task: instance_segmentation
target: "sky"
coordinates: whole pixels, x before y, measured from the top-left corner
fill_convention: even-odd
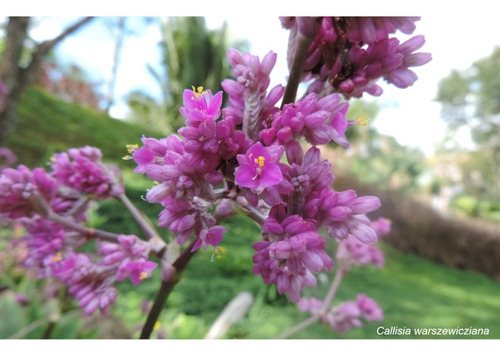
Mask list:
[[[440,80],[448,75],[452,69],[465,70],[476,60],[489,56],[495,47],[500,45],[500,22],[491,2],[477,0],[474,7],[444,1],[440,8],[426,7],[403,11],[398,7],[397,14],[422,16],[413,35],[425,35],[426,43],[419,51],[432,53],[433,60],[424,66],[413,68],[419,78],[411,88],[399,89],[391,85],[387,86],[380,82],[385,92],[380,97],[364,96],[365,100],[379,103],[381,110],[376,120],[371,123],[381,133],[394,136],[401,144],[420,148],[429,155],[433,152],[434,145],[444,138],[446,127],[440,116],[440,105],[434,101]],[[136,32],[127,36],[121,57],[115,92],[117,102],[112,111],[113,116],[118,118],[126,116],[125,95],[131,91],[138,89],[158,95],[158,85],[146,69],[147,64],[158,68],[160,59],[158,43],[161,39],[158,26],[147,24],[129,15],[127,21]],[[288,31],[282,28],[274,10],[267,12],[208,13],[206,17],[208,26],[213,28],[220,26],[224,20],[228,22],[230,32],[234,38],[248,39],[251,45],[251,52],[261,58],[271,49],[278,54],[277,64],[271,78],[271,86],[285,82],[287,74],[286,61],[286,51]],[[112,35],[105,23],[110,19],[99,19],[65,40],[57,48],[57,56],[64,61],[75,62],[83,67],[93,81],[104,83],[111,73],[113,48]],[[38,27],[34,28],[33,37],[38,40],[50,38],[58,34],[64,26],[74,20],[75,16],[61,16],[55,12],[55,16],[42,16]],[[355,9],[342,10],[350,15],[359,14],[392,15],[394,10],[371,8],[363,12]],[[466,132],[460,132],[458,140],[466,146],[470,141]],[[199,13],[178,11],[173,15],[205,15],[204,10]],[[299,12],[307,16],[309,8]]]

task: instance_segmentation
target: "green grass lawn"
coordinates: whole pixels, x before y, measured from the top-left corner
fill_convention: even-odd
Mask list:
[[[381,242],[386,258],[386,266],[380,270],[372,267],[354,268],[346,277],[339,290],[336,302],[354,299],[358,293],[364,293],[377,301],[386,314],[383,323],[370,323],[340,335],[320,325],[314,325],[296,334],[293,338],[449,338],[453,336],[381,336],[376,333],[378,327],[421,328],[488,328],[489,336],[454,336],[459,339],[476,338],[500,338],[500,284],[483,275],[450,268],[410,255],[402,253]],[[172,293],[160,318],[160,323],[168,338],[202,338],[227,303],[241,291],[249,291],[255,296],[254,304],[245,318],[232,326],[224,338],[273,338],[306,318],[286,297],[278,295],[274,286],[265,286],[260,278],[251,273],[253,251],[250,245],[259,238],[259,230],[251,220],[240,216],[225,221],[229,230],[222,244],[227,250],[220,259],[213,259],[210,252],[199,251],[192,260],[181,281]],[[121,160],[127,143],[139,143],[141,135],[158,136],[137,126],[108,118],[104,115],[81,107],[59,101],[39,90],[30,90],[25,96],[21,105],[18,130],[9,140],[8,144],[23,163],[33,166],[43,165],[53,152],[87,144],[102,148],[106,161],[118,163],[124,170],[128,197],[155,222],[161,206],[148,204],[140,198],[153,183],[140,175],[132,173],[133,163]],[[152,300],[160,283],[160,273],[157,269],[152,277],[136,288],[128,282],[119,283],[120,296],[113,312],[136,337],[138,327],[146,320],[140,309],[142,300]],[[96,222],[103,222],[102,228],[110,231],[141,234],[131,217],[114,201],[105,201],[97,212]],[[81,322],[72,317],[66,321],[72,324],[71,330],[65,329],[63,322],[54,337],[64,337],[77,331],[74,327]],[[323,296],[329,285],[320,280],[317,288],[306,290],[306,295]],[[21,310],[16,312],[5,298],[1,302],[0,310],[26,315]],[[30,318],[44,314],[38,308]],[[30,337],[40,336],[40,330],[31,333]],[[162,234],[169,236],[165,229],[160,229]]]
[[[480,274],[450,268],[410,255],[405,254],[381,242],[386,258],[386,266],[380,270],[370,266],[355,268],[346,276],[340,288],[336,302],[354,299],[358,293],[364,293],[376,300],[385,312],[384,322],[370,323],[340,335],[318,324],[312,326],[296,334],[293,338],[361,338],[365,339],[388,338],[500,338],[500,284]],[[227,221],[229,231],[225,236],[223,244],[227,251],[221,259],[212,261],[210,252],[200,252],[194,258],[180,283],[173,293],[161,318],[161,322],[167,327],[167,331],[172,338],[202,338],[211,324],[227,303],[241,291],[250,291],[255,297],[254,305],[244,319],[230,328],[224,338],[274,338],[307,317],[284,297],[278,295],[274,286],[266,287],[259,278],[251,274],[251,243],[258,238],[259,232],[253,222],[243,217],[237,217]],[[130,316],[128,320],[139,324],[142,318],[138,314],[138,307],[143,296],[134,288],[123,286],[124,295],[120,298],[117,310],[118,317]],[[415,335],[414,330],[420,328],[451,328],[488,328],[489,335],[464,336],[456,335]],[[386,327],[410,328],[412,335],[378,335],[376,329],[381,326]],[[329,283],[320,283],[317,288],[305,291],[320,298],[326,293]],[[158,277],[144,284],[144,291],[152,291],[146,296],[152,299],[158,284]],[[134,299],[127,299],[129,295]]]

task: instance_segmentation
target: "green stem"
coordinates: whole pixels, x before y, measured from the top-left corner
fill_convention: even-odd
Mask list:
[[[307,37],[301,34],[300,33],[297,43],[297,47],[294,55],[294,59],[290,71],[288,82],[284,93],[283,100],[281,105],[281,109],[283,109],[284,105],[295,102],[298,87],[301,80],[301,77],[303,65],[307,57],[307,53],[310,46],[314,38],[310,37]]]
[[[191,251],[196,242],[196,238],[190,244],[179,256],[174,262],[173,265],[175,272],[167,281],[162,280],[161,285],[157,293],[154,301],[140,335],[140,339],[149,339],[160,314],[165,305],[166,301],[176,284],[180,281],[182,273],[185,269],[190,260],[196,253]]]

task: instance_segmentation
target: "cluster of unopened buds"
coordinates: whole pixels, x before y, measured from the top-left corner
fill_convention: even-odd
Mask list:
[[[338,241],[336,264],[340,277],[354,265],[383,265],[383,254],[373,245],[381,234],[386,234],[390,225],[382,220],[372,222],[367,215],[381,207],[376,196],[358,196],[354,190],[336,191],[331,187],[335,180],[330,162],[321,158],[320,146],[332,143],[349,147],[346,129],[361,122],[345,118],[349,105],[344,98],[359,97],[365,92],[379,96],[382,89],[374,82],[383,78],[399,87],[411,86],[417,77],[408,67],[425,64],[431,55],[413,52],[423,45],[423,37],[417,36],[402,44],[392,34],[399,30],[405,33],[413,32],[417,18],[282,18],[281,22],[290,32],[288,59],[291,75],[287,86],[277,85],[270,88],[270,75],[278,56],[271,51],[262,58],[232,49],[226,54],[235,78],[223,80],[222,87],[228,98],[228,105],[223,108],[223,92],[213,93],[200,87],[185,90],[180,114],[185,118],[185,126],[175,134],[159,139],[143,136],[141,146],[128,145],[130,157],[138,164],[134,172],[144,174],[156,183],[145,195],[145,201],[163,205],[157,224],[175,234],[175,241],[158,243],[158,236],[151,230],[147,231],[149,242],[132,235],[116,235],[84,228],[85,214],[90,201],[115,197],[127,203],[118,170],[102,163],[100,150],[86,147],[54,155],[49,173],[40,168],[32,171],[22,165],[15,169],[4,169],[0,178],[0,212],[12,219],[21,220],[26,230],[25,239],[31,251],[25,265],[39,268],[40,276],[50,276],[63,281],[88,315],[98,309],[105,314],[118,295],[113,283],[129,278],[136,285],[149,276],[159,261],[149,261],[150,256],[160,256],[163,281],[175,280],[176,265],[170,257],[172,248],[187,245],[188,251],[211,250],[218,257],[224,250],[221,244],[226,229],[222,220],[243,212],[261,226],[261,238],[254,243],[253,273],[260,276],[266,284],[275,284],[278,291],[340,332],[361,324],[359,318],[382,320],[382,312],[373,300],[363,295],[330,309],[317,299],[301,299],[303,288],[317,286],[316,274],[334,268],[334,255],[327,250],[327,240]],[[95,254],[77,250],[89,239],[98,239]],[[300,82],[308,82],[307,92],[299,101],[294,98]]]

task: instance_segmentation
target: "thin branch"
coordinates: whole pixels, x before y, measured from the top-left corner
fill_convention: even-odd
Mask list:
[[[296,333],[308,327],[318,321],[319,317],[319,315],[313,315],[308,318],[302,322],[296,325],[283,333],[279,336],[278,335],[277,339],[283,339],[287,338]]]
[[[140,339],[149,339],[160,314],[164,307],[169,295],[172,291],[176,284],[180,281],[182,272],[184,271],[187,265],[196,252],[191,252],[196,242],[196,237],[183,251],[173,263],[174,273],[166,282],[162,280],[160,288],[157,293],[154,301],[145,323],[141,332]]]
[[[322,303],[322,307],[317,313],[313,314],[308,318],[296,325],[286,331],[276,338],[281,339],[287,338],[317,322],[321,317],[321,315],[325,314],[328,308],[331,304],[337,292],[339,286],[343,277],[343,272],[341,267],[336,273],[331,285]]]
[[[253,206],[247,205],[241,205],[239,206],[246,211],[247,216],[254,220],[255,222],[261,226],[263,225],[266,219],[266,217],[262,214],[255,208]]]
[[[120,201],[127,209],[129,211],[144,233],[148,238],[158,237],[159,238],[160,236],[156,230],[146,217],[139,210],[130,200],[123,192],[118,198]]]
[[[299,33],[299,38],[297,42],[297,48],[294,55],[294,59],[291,67],[288,81],[282,101],[281,108],[282,109],[284,105],[294,102],[296,97],[298,87],[301,79],[302,69],[304,63],[307,57],[307,53],[310,45],[314,39],[311,37],[307,37]]]
[[[320,312],[326,312],[328,307],[330,306],[336,294],[344,274],[344,271],[340,268],[338,269],[337,269],[336,273],[328,292],[323,301],[323,304],[321,308]]]
[[[118,238],[118,234],[105,231],[97,229],[91,228],[86,227],[74,222],[67,218],[59,215],[53,212],[49,212],[46,216],[48,219],[61,224],[65,227],[73,230],[84,235],[85,237],[92,238],[98,238],[103,240],[108,241],[116,242]]]
[[[37,73],[40,65],[44,57],[60,42],[65,38],[74,32],[93,19],[93,17],[86,17],[81,19],[66,29],[53,39],[44,41],[38,45],[35,51],[32,55],[31,60],[29,64],[26,68],[22,70],[21,81],[19,81],[19,84],[22,89],[24,89],[32,84]]]

